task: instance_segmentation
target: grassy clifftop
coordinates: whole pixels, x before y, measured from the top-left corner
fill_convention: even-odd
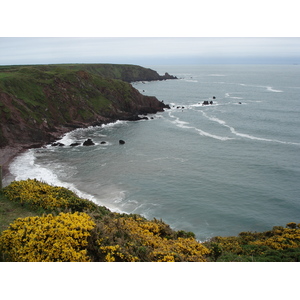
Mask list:
[[[63,73],[67,71],[85,71],[92,74],[108,78],[114,79],[118,79],[126,82],[143,81],[161,80],[168,79],[176,79],[176,77],[172,76],[167,73],[164,75],[159,75],[156,71],[149,68],[145,68],[137,65],[119,64],[55,64],[51,65],[36,65],[14,66],[0,66],[0,72],[12,74],[14,72],[35,70],[36,72],[57,73]]]
[[[138,66],[101,64],[76,64],[72,65],[45,65],[23,66],[0,66],[0,147],[16,144],[39,145],[45,142],[53,141],[57,137],[71,128],[100,124],[118,119],[125,119],[143,113],[155,113],[162,110],[166,106],[156,98],[142,95],[127,82],[139,80],[161,80],[171,76],[160,76],[155,71]]]

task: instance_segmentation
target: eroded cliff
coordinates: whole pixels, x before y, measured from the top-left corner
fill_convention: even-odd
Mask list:
[[[177,78],[166,74],[162,77],[155,71],[137,66],[125,65],[91,64],[83,65],[76,64],[72,65],[46,65],[24,66],[0,66],[0,150],[6,148],[14,149],[12,153],[18,149],[38,147],[55,140],[65,133],[75,128],[99,125],[119,119],[128,120],[138,119],[138,114],[156,113],[169,107],[155,97],[143,95],[128,82],[172,79]],[[0,164],[6,164],[8,160],[1,156]]]
[[[127,82],[141,80],[161,80],[174,77],[169,75],[161,76],[154,71],[137,66],[121,65],[47,65],[39,66],[0,67],[0,147],[18,144],[30,147],[39,146],[54,140],[63,133],[75,128],[101,124],[119,119],[135,119],[138,114],[155,113],[162,110],[167,106],[161,102],[157,98],[143,95]]]

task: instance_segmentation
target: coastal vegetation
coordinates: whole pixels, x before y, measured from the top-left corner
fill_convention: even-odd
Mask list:
[[[154,97],[143,95],[128,82],[142,80],[160,80],[176,78],[166,73],[163,77],[153,70],[133,65],[91,64],[64,64],[60,65],[0,66],[0,147],[18,144],[30,147],[34,145],[37,146],[54,141],[62,134],[75,128],[99,125],[119,119],[129,119],[140,114],[155,113],[162,110],[167,106]]]
[[[37,215],[18,218],[8,225],[7,229],[2,231],[0,238],[0,245],[2,260],[7,261],[114,261],[206,261],[206,257],[210,251],[195,239],[194,233],[189,232],[172,230],[169,225],[160,220],[148,220],[139,215],[132,215],[113,213],[106,208],[95,204],[88,200],[80,198],[70,191],[62,187],[54,187],[36,180],[15,181],[3,189],[1,193],[2,202],[15,202],[27,209],[31,209]]]
[[[49,185],[34,179],[14,181],[0,191],[0,260],[23,262],[36,261],[113,262],[217,262],[232,261],[236,262],[269,261],[287,261],[295,262],[300,260],[300,224],[289,222],[286,227],[276,226],[265,232],[242,232],[238,236],[226,237],[214,237],[204,242],[198,242],[193,232],[177,231],[161,220],[148,220],[140,215],[114,213],[105,207],[79,197],[68,189]],[[17,153],[11,149],[38,147],[46,143],[54,141],[64,133],[75,128],[98,125],[120,119],[135,119],[140,114],[155,113],[169,107],[154,97],[143,95],[131,86],[128,82],[153,80],[176,79],[166,73],[163,77],[153,70],[131,65],[89,64],[65,64],[61,65],[0,66],[0,148],[7,147],[7,152]],[[8,159],[0,158],[0,164],[8,163]]]
[[[140,215],[115,213],[86,199],[82,199],[66,188],[52,186],[34,179],[15,181],[0,191],[1,208],[0,215],[1,230],[0,239],[0,253],[2,261],[33,261],[120,262],[214,262],[232,261],[236,262],[269,261],[300,261],[300,224],[293,222],[288,223],[286,227],[276,226],[271,230],[264,232],[242,232],[238,236],[228,237],[215,237],[202,243],[196,240],[194,233],[181,230],[175,231],[167,224],[161,220],[148,220]],[[14,218],[6,216],[17,210]]]

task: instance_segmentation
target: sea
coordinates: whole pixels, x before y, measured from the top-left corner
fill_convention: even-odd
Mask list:
[[[244,231],[267,231],[276,226],[284,226],[289,222],[300,222],[300,65],[157,65],[147,66],[161,74],[167,73],[177,76],[178,80],[172,80],[132,83],[133,87],[145,95],[155,96],[171,107],[162,112],[148,116],[149,120],[131,121],[119,121],[101,126],[75,130],[64,135],[59,142],[64,143],[64,147],[47,146],[39,149],[31,149],[16,158],[9,167],[14,180],[37,179],[53,185],[67,187],[82,197],[103,205],[116,212],[139,214],[151,220],[155,218],[164,221],[174,229],[194,232],[200,242],[215,236],[233,236]],[[84,142],[89,137],[94,141],[95,146],[69,146],[74,142]],[[213,103],[208,105],[203,105],[204,100]],[[120,139],[126,142],[122,145],[118,143]]]

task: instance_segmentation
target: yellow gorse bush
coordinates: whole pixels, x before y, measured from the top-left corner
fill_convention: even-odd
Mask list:
[[[238,254],[242,252],[242,248],[238,237],[219,237],[219,236],[215,238],[213,240],[221,245],[223,250],[226,251],[231,252],[238,253]]]
[[[159,262],[168,261],[172,262],[179,261],[189,261],[200,262],[207,261],[205,257],[210,251],[204,246],[198,242],[192,237],[183,238],[174,236],[170,237],[165,236],[166,224],[158,220],[149,221],[142,218],[124,217],[113,219],[106,223],[102,229],[101,236],[98,240],[100,251],[105,261],[155,261]],[[107,236],[112,236],[113,238],[108,240]]]
[[[238,236],[226,237],[215,237],[212,239],[212,243],[217,246],[223,253],[229,253],[236,254],[240,256],[256,256],[256,260],[258,256],[264,256],[264,260],[269,258],[265,255],[273,256],[269,259],[277,259],[278,261],[288,259],[292,259],[298,261],[297,254],[300,248],[300,224],[296,224],[295,222],[291,222],[286,225],[286,228],[279,226],[275,226],[272,230],[264,232],[241,232]],[[292,249],[295,251],[290,251]]]
[[[71,191],[67,189],[62,187],[52,186],[34,179],[27,179],[29,180],[14,181],[8,186],[3,189],[3,192],[7,198],[13,201],[19,202],[23,204],[27,204],[35,208],[41,208],[47,210],[58,209],[65,209],[67,208],[73,211],[82,211],[85,209],[91,209],[95,208],[96,204],[88,200],[82,199],[77,196]]]
[[[278,250],[282,250],[290,248],[296,248],[300,247],[300,228],[281,228],[283,229],[278,229],[274,230],[274,235],[270,237],[258,240],[250,243],[250,244],[255,245],[262,245],[270,247],[272,249]]]
[[[87,254],[88,237],[90,236],[90,231],[94,228],[95,224],[89,215],[85,213],[74,212],[76,213],[61,213],[56,216],[50,214],[39,217],[30,217],[17,219],[12,223],[8,229],[4,231],[0,237],[0,247],[3,253],[8,256],[9,261],[30,262],[88,262],[90,259]]]

